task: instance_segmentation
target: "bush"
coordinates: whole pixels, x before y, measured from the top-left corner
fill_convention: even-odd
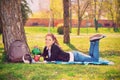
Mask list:
[[[8,62],[8,57],[6,53],[2,53],[1,62]]]
[[[59,26],[57,29],[57,33],[60,34],[64,34],[64,27],[63,26]]]
[[[98,27],[102,27],[103,25],[100,23],[98,23]]]

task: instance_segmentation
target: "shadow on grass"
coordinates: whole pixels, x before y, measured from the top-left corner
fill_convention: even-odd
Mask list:
[[[0,48],[0,53],[3,53],[4,48]]]
[[[100,57],[105,57],[116,56],[120,56],[120,51],[113,50],[115,51],[111,50],[113,51],[107,50],[103,51],[100,51]],[[90,52],[88,51],[81,51],[86,54],[89,55],[88,53]]]
[[[17,74],[13,72],[5,72],[7,73],[0,74],[0,80],[20,80],[22,78],[22,74]]]
[[[120,51],[114,51],[116,50],[112,51],[114,50],[110,51],[107,50],[105,51],[100,52],[100,55],[104,57],[105,56],[120,56]]]
[[[79,51],[73,44],[69,43],[67,44],[66,44],[70,49]]]
[[[110,70],[104,74],[107,74],[106,79],[111,80],[119,80],[120,78],[120,70],[118,70],[112,69],[114,70]]]
[[[6,59],[4,52],[4,48],[1,48],[0,46],[0,63],[4,60],[5,62],[5,57]]]

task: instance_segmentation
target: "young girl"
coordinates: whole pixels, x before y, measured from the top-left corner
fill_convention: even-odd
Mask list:
[[[45,47],[42,55],[45,61],[63,61],[68,62],[68,61],[83,62],[93,62],[91,61],[98,62],[99,60],[99,40],[105,37],[104,35],[100,34],[94,35],[91,37],[90,38],[90,46],[89,55],[83,54],[82,52],[76,51],[66,52],[62,50],[59,46],[58,42],[56,38],[53,34],[50,33],[46,35],[45,42],[46,46]]]

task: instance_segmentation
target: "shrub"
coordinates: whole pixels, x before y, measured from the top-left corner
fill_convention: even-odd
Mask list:
[[[57,33],[60,34],[64,34],[64,27],[63,26],[59,26],[57,29]]]
[[[8,57],[6,53],[2,53],[1,62],[8,62]]]

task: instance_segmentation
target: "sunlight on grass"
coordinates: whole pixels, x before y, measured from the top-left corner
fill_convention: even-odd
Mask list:
[[[112,28],[108,29],[109,28],[100,28],[98,33],[102,33],[106,35],[107,37],[101,40],[100,41],[100,54],[102,58],[110,60],[116,63],[114,64],[116,65],[109,66],[111,65],[76,65],[78,64],[72,65],[53,64],[33,64],[15,63],[2,63],[1,61],[3,50],[2,37],[0,34],[0,80],[119,80],[120,78],[120,55],[120,33],[114,33],[112,30]],[[50,28],[50,30],[53,34],[54,33],[58,40],[61,48],[66,51],[77,50],[78,50],[85,53],[86,54],[88,54],[89,48],[89,37],[94,34],[96,33],[94,29],[90,27],[88,33],[86,32],[87,30],[86,28],[82,28],[81,30],[81,34],[79,36],[75,35],[77,34],[77,28],[73,28],[72,31],[72,33],[70,33],[70,37],[71,43],[69,44],[64,44],[63,41],[63,35],[58,35],[57,31],[57,28]],[[48,34],[49,29],[46,27],[25,27],[25,30],[28,44],[30,48],[31,51],[34,46],[38,45],[38,46],[41,50],[42,51],[44,47],[45,43],[45,36],[47,32]]]

